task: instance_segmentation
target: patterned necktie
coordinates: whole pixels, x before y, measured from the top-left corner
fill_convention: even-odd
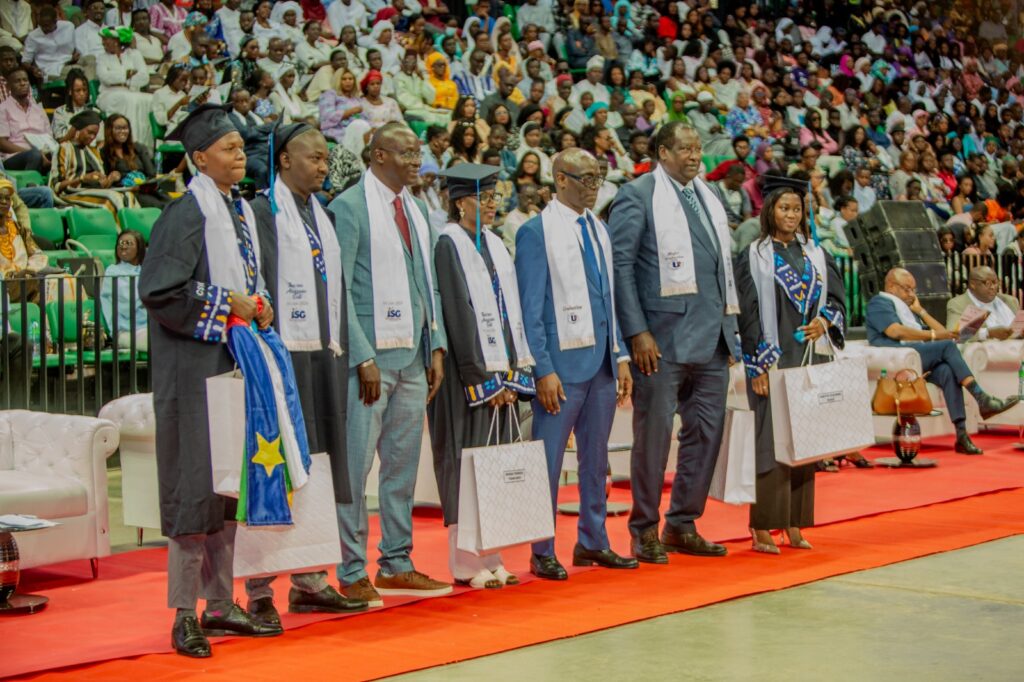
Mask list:
[[[590,230],[585,216],[580,216],[577,221],[581,228],[585,266],[588,270],[595,282],[601,283],[600,272],[593,243],[590,234]]]
[[[707,215],[692,186],[692,185],[682,188],[681,192],[690,209],[699,217],[701,223],[711,242],[712,246],[716,249],[720,247],[719,241],[711,222]]]
[[[410,229],[407,217],[405,213],[400,194],[394,198],[393,205],[395,213],[395,221],[401,235],[410,254],[412,254],[412,250]]]

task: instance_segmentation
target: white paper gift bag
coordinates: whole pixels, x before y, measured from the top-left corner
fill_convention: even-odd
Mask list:
[[[769,371],[769,384],[776,461],[792,466],[799,465],[856,451],[875,443],[866,365],[863,358],[848,358],[819,364]]]
[[[293,572],[305,572],[334,566],[341,562],[340,540],[329,456],[325,453],[313,454],[309,482],[293,493],[292,512],[293,526],[269,526],[249,527],[239,523],[236,533],[234,555],[234,577],[254,577]]]
[[[213,485],[214,493],[238,499],[245,451],[245,400],[244,381],[239,370],[206,378],[208,421]]]
[[[507,547],[548,539],[554,537],[554,520],[545,452],[542,441],[521,441],[521,433],[519,442],[464,449],[461,458],[457,546],[461,550],[480,555],[495,552]],[[511,408],[512,421],[518,425],[518,417]]]
[[[756,500],[756,461],[755,448],[756,436],[755,415],[754,411],[729,409],[726,414],[724,433],[709,492],[710,497],[731,504],[753,504]]]

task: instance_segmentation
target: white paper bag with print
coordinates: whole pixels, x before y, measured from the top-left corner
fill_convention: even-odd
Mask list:
[[[708,496],[726,503],[738,505],[755,503],[756,499],[755,412],[748,410],[739,410],[729,409],[726,414],[724,433]]]
[[[458,549],[478,555],[488,554],[507,547],[549,539],[554,536],[554,523],[545,452],[542,441],[522,441],[520,433],[518,442],[463,449],[461,460],[457,543]],[[518,426],[518,415],[510,408],[510,421]]]
[[[238,499],[245,451],[245,404],[244,381],[239,370],[206,378],[210,451],[214,493]]]
[[[863,358],[848,358],[824,363],[769,371],[769,393],[771,402],[775,457],[778,462],[792,466],[800,465],[856,451],[874,444],[874,435],[866,365]]]
[[[270,526],[250,527],[240,523],[237,527],[234,554],[234,574],[236,578],[264,576],[293,572],[306,572],[335,566],[341,562],[340,540],[329,456],[325,452],[311,455],[312,464],[307,484],[293,493],[291,512],[294,524],[290,526]]]

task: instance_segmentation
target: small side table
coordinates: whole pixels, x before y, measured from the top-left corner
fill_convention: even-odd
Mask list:
[[[15,532],[28,532],[34,530],[40,530],[44,528],[20,528],[0,526],[0,616],[34,614],[44,609],[49,601],[47,596],[28,594],[15,594],[20,577],[20,558],[17,544],[14,537]]]

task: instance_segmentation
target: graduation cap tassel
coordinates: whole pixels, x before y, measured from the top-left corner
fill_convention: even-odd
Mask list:
[[[817,230],[814,207],[814,202],[811,182],[809,180],[807,189],[808,193],[808,203],[809,225],[813,241],[816,246],[820,246],[820,241]]]
[[[476,248],[479,254],[481,251],[481,212],[480,205],[481,201],[480,196],[480,182],[478,178],[476,181],[476,195],[477,199],[476,212]]]
[[[277,214],[279,209],[275,197],[275,183],[276,179],[275,164],[275,151],[274,147],[275,137],[275,133],[278,126],[274,126],[271,130],[269,137],[269,187],[268,192],[272,214]]]

